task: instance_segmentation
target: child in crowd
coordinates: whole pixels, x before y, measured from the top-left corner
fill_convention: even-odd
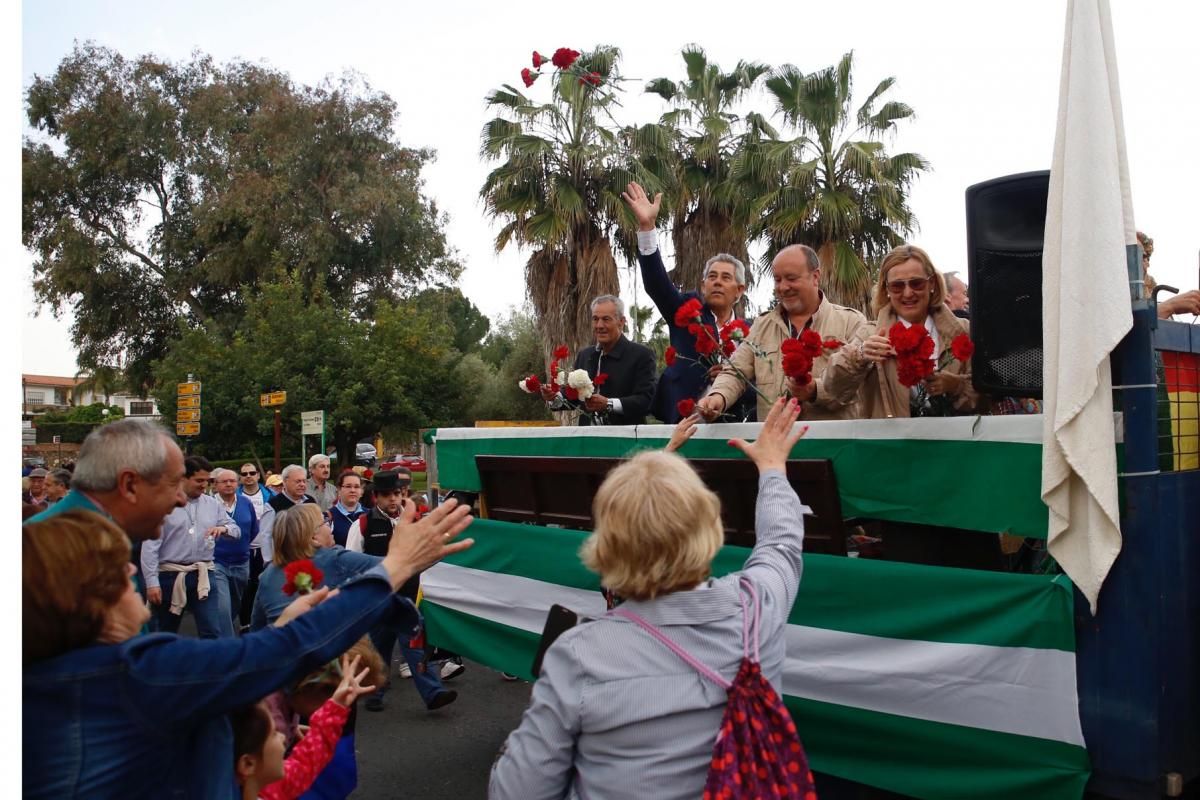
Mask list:
[[[307,732],[285,760],[286,734],[277,728],[273,716],[262,702],[238,710],[230,715],[235,745],[235,772],[244,800],[294,800],[304,793],[331,760],[356,698],[374,691],[375,686],[362,683],[373,671],[370,665],[359,671],[361,654],[345,654],[341,662],[341,680],[331,697],[311,714]],[[311,695],[310,686],[324,686],[327,670],[305,679],[298,688]]]

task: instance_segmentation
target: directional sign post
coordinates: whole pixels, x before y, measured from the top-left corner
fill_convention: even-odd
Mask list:
[[[200,423],[201,415],[201,383],[194,380],[193,376],[189,373],[188,380],[177,384],[177,407],[176,434],[180,437],[189,437],[187,443],[187,449],[190,453],[190,437],[199,436],[201,429]]]
[[[301,432],[302,454],[302,463],[306,463],[305,436],[319,434],[321,438],[321,453],[325,453],[325,413],[324,410],[301,412]]]
[[[274,470],[277,475],[281,470],[281,413],[279,407],[285,404],[287,399],[287,391],[275,391],[267,393],[260,394],[260,406],[266,408],[274,408]]]

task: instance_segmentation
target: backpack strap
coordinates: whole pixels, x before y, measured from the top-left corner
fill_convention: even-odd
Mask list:
[[[743,646],[744,658],[750,659],[756,663],[761,663],[760,656],[760,645],[761,605],[755,587],[749,579],[744,576],[739,580],[739,586],[745,590],[750,596],[750,608],[747,607],[746,598],[744,594],[739,593],[743,614]],[[753,640],[753,655],[751,659],[750,645]]]
[[[664,634],[656,627],[634,612],[624,608],[617,608],[609,613],[621,616],[637,624],[668,648],[680,658],[691,666],[704,677],[726,690],[732,686],[731,682],[726,680],[719,674],[697,659]]]

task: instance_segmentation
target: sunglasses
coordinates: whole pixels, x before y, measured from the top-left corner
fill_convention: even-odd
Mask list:
[[[929,278],[925,277],[919,277],[906,280],[896,280],[888,281],[886,285],[889,293],[895,295],[903,294],[906,286],[916,292],[924,291],[929,286]]]
[[[243,471],[239,474],[244,477],[249,476],[253,476],[258,474],[257,471]]]

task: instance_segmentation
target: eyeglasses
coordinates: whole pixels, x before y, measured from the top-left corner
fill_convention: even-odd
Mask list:
[[[249,471],[243,471],[239,474],[244,477],[249,476],[253,476],[258,474],[256,470]]]
[[[899,279],[888,281],[886,285],[889,293],[895,295],[903,294],[906,286],[916,292],[924,291],[928,287],[929,281],[929,277],[920,277],[904,280]]]

